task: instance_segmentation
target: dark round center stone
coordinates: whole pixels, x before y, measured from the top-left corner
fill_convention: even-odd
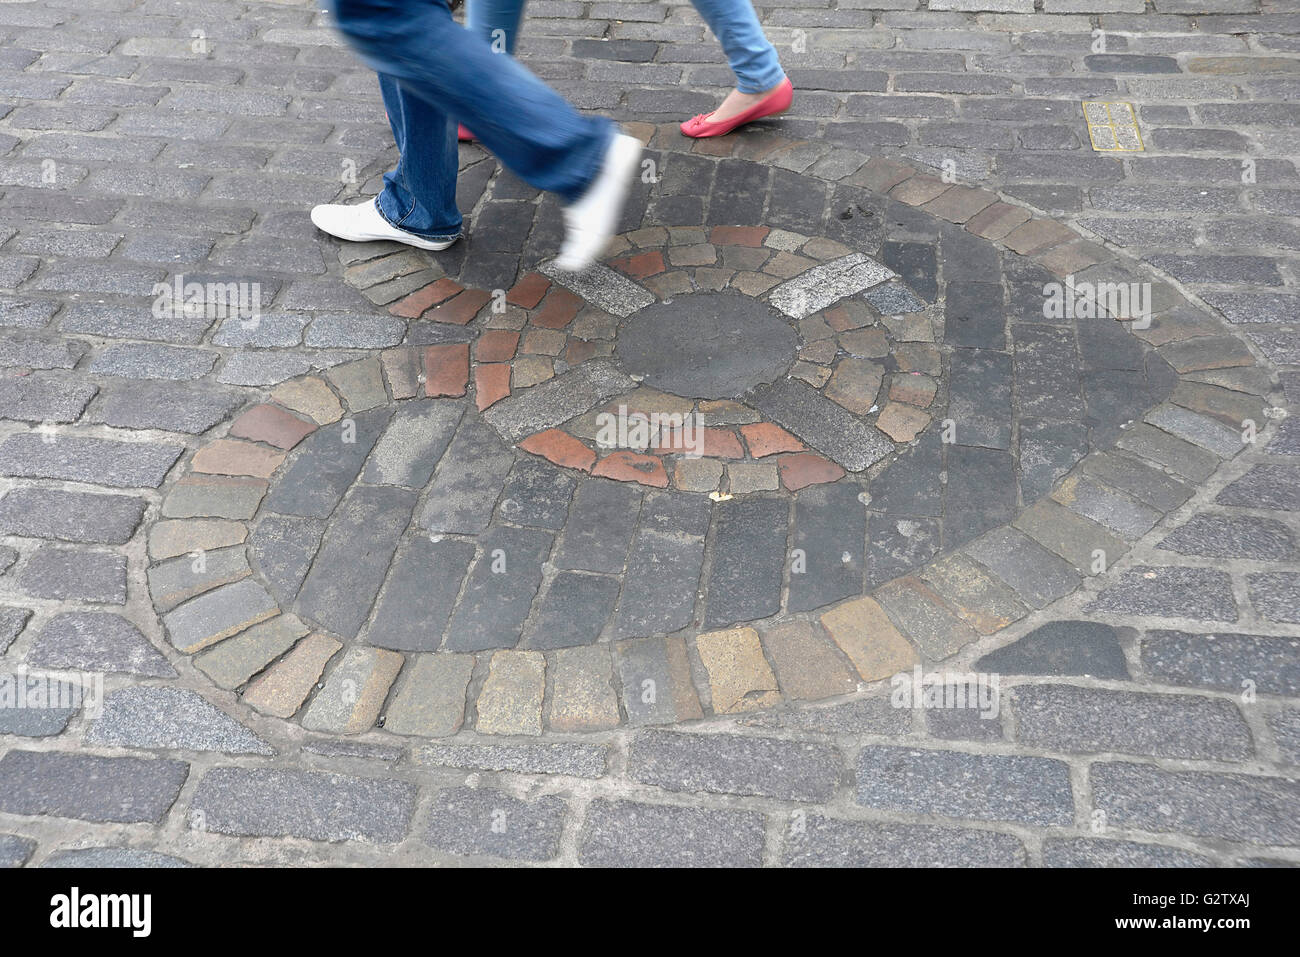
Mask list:
[[[797,337],[793,328],[768,305],[737,293],[697,293],[649,305],[622,322],[614,350],[624,370],[659,390],[685,397],[703,399],[737,398],[759,384],[770,383],[789,370],[797,351]]]

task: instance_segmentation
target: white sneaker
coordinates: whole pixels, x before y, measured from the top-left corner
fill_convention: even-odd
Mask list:
[[[555,268],[565,271],[580,271],[590,266],[603,251],[612,236],[620,215],[643,148],[639,140],[624,134],[615,134],[607,150],[599,172],[586,192],[564,210],[566,233],[560,254],[554,261]]]
[[[314,207],[311,212],[311,221],[321,230],[340,239],[356,242],[363,242],[387,240],[399,242],[423,249],[436,251],[446,249],[456,242],[457,238],[435,240],[422,237],[391,225],[378,211],[376,200],[356,205],[326,204]]]

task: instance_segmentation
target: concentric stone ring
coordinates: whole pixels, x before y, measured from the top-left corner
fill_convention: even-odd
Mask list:
[[[846,693],[922,661],[941,661],[1078,586],[1097,548],[1114,561],[1150,516],[1113,512],[1091,466],[1146,411],[1176,429],[1180,413],[1161,407],[1186,359],[1173,345],[1188,308],[1165,286],[1153,322],[1136,336],[1111,317],[1084,319],[1043,310],[1043,286],[1069,273],[1134,275],[1106,251],[981,191],[949,186],[895,163],[869,161],[843,183],[781,173],[747,161],[664,154],[662,177],[634,200],[629,225],[601,264],[574,276],[547,268],[555,210],[498,173],[469,242],[436,257],[383,245],[340,247],[346,281],[387,312],[380,350],[272,384],[192,459],[165,499],[150,574],[169,639],[212,680],[256,708],[322,732],[448,735],[467,725],[482,733],[527,734],[667,723]],[[198,544],[213,549],[200,582],[179,567]],[[712,184],[708,209],[680,202],[703,174]],[[1017,550],[1036,567],[1033,587],[1021,581]],[[340,326],[307,336],[337,346]]]

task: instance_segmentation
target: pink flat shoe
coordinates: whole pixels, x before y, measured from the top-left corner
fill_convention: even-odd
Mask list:
[[[710,120],[711,113],[698,115],[682,123],[680,128],[683,135],[694,138],[704,138],[724,135],[748,123],[758,119],[781,114],[790,107],[793,96],[793,87],[788,77],[770,93],[751,108],[726,120],[715,122]]]
[[[463,125],[458,124],[458,140],[462,142],[474,142],[476,137]]]

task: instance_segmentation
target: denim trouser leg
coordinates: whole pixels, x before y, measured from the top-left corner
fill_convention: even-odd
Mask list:
[[[493,45],[494,52],[504,52],[510,55],[515,53],[518,35],[526,0],[468,0],[466,12],[466,27],[492,44],[504,41],[504,49]],[[495,34],[500,29],[501,35]]]
[[[455,23],[445,0],[331,0],[339,28],[369,66],[398,83],[402,90],[462,122],[518,177],[538,189],[557,193],[565,201],[577,200],[595,178],[615,128],[609,119],[581,116],[566,101],[510,57],[492,53],[489,45]],[[402,151],[455,149],[447,137],[449,123],[443,122],[436,131],[407,126]]]
[[[380,89],[400,156],[398,166],[384,176],[385,187],[377,199],[378,210],[390,224],[429,239],[449,239],[458,236],[463,221],[455,200],[458,165],[458,153],[454,123],[441,109],[407,92],[390,76],[379,74]]]
[[[776,51],[764,34],[750,0],[692,0],[693,5],[719,41],[737,80],[737,89],[743,93],[758,93],[766,91],[781,83],[785,76]]]

